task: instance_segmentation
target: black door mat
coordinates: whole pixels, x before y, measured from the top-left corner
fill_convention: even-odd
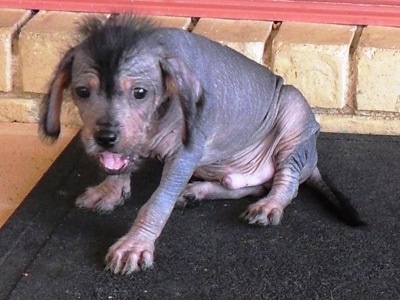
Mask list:
[[[400,299],[400,137],[368,136],[333,134],[321,134],[319,141],[320,168],[340,190],[350,197],[368,226],[364,228],[351,228],[337,220],[329,211],[325,210],[312,190],[302,187],[297,198],[286,210],[282,224],[275,227],[253,227],[239,220],[238,216],[253,199],[249,198],[239,200],[206,202],[195,208],[175,209],[156,247],[156,263],[154,269],[127,276],[115,276],[104,270],[103,259],[109,246],[128,230],[139,208],[148,198],[157,185],[161,168],[160,164],[151,162],[133,177],[133,198],[110,214],[102,215],[74,208],[74,199],[88,186],[101,182],[96,166],[84,156],[78,137],[73,141],[28,196],[20,207],[0,231],[0,299],[396,299]]]

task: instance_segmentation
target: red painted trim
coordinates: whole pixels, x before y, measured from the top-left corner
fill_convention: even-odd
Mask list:
[[[205,0],[116,0],[44,0],[40,1],[30,0],[0,0],[0,8],[44,9],[51,10],[97,12],[129,12],[145,14],[181,16],[244,19],[283,21],[292,21],[370,25],[400,26],[400,0],[316,0],[312,1],[308,0],[225,0],[221,1]]]

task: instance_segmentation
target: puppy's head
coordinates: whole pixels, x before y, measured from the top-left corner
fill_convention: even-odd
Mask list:
[[[39,126],[41,134],[52,141],[56,140],[60,132],[60,115],[64,89],[70,87],[73,100],[78,108],[83,124],[81,135],[87,152],[97,158],[104,169],[110,173],[118,173],[129,170],[136,158],[143,156],[154,155],[164,156],[189,143],[191,130],[196,112],[196,103],[201,97],[202,91],[199,81],[183,61],[166,53],[161,44],[152,38],[157,29],[146,19],[127,16],[122,16],[105,21],[93,18],[87,20],[79,30],[87,37],[82,42],[69,50],[59,64],[49,89],[42,102]]]

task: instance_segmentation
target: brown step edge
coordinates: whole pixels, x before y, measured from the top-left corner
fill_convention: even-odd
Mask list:
[[[66,127],[62,128],[62,132],[58,141],[52,145],[48,145],[42,142],[38,137],[36,124],[10,123],[0,123],[0,181],[2,184],[0,186],[0,227],[4,224],[38,181],[44,173],[51,165],[72,139],[78,133],[78,128]]]

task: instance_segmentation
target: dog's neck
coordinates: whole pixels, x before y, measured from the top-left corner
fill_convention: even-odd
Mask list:
[[[148,130],[146,141],[142,150],[146,156],[149,156],[163,161],[169,157],[173,156],[179,149],[182,145],[184,130],[184,123],[182,110],[178,102],[168,99],[158,107],[158,111],[151,123]]]

